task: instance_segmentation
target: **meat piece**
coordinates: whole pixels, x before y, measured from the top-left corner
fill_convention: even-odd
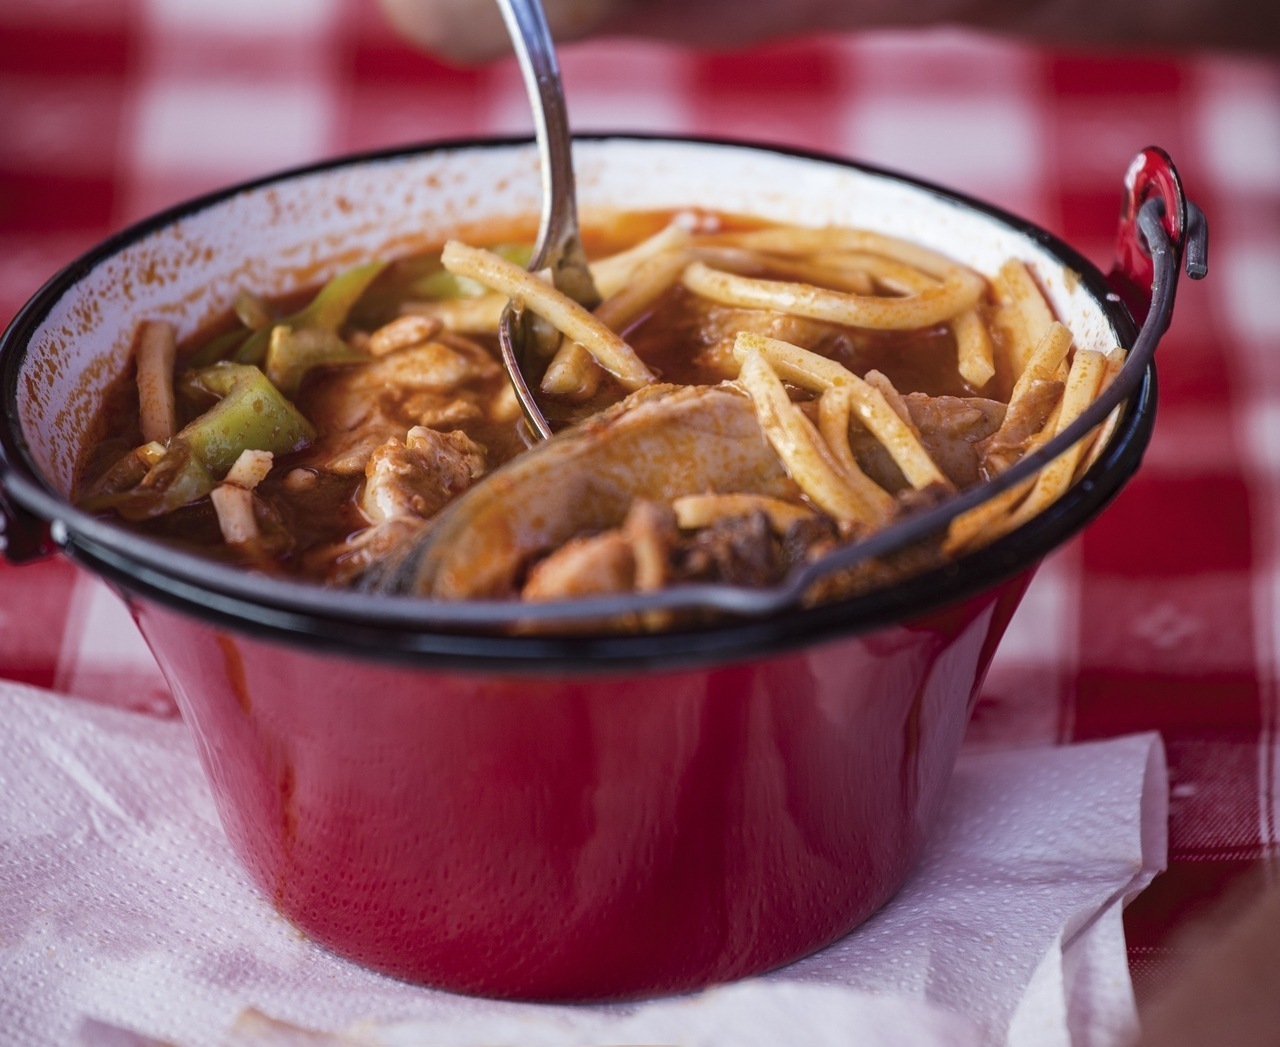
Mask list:
[[[670,554],[679,538],[675,515],[670,507],[639,498],[629,510],[622,532],[632,546],[635,563],[635,587],[641,591],[653,591],[662,588],[668,580]]]
[[[464,387],[482,385],[501,377],[501,367],[482,348],[469,342],[462,346],[448,345],[439,339],[396,351],[363,365],[336,370],[320,377],[307,399],[308,414],[322,431],[354,429],[378,413],[388,418],[401,418],[401,403],[413,393],[434,393],[440,405],[453,401]]]
[[[365,469],[366,479],[360,499],[361,509],[372,523],[381,523],[401,517],[430,518],[486,471],[484,451],[460,430],[444,433],[423,427],[413,427],[403,441],[393,438],[373,452]]]
[[[662,588],[670,577],[668,558],[679,537],[671,508],[641,499],[633,503],[621,528],[571,540],[532,567],[521,594],[524,600],[543,601],[599,596],[613,593],[646,592]],[[621,632],[668,629],[674,620],[670,612],[652,611],[641,614],[620,616],[604,623],[607,628]],[[563,620],[545,625],[533,622],[524,623],[520,630],[525,633],[598,631],[602,621],[590,619],[582,621]]]
[[[346,475],[361,473],[375,449],[414,426],[448,429],[482,417],[481,401],[488,395],[486,387],[501,379],[501,367],[478,345],[458,338],[458,346],[439,339],[397,350],[366,365],[335,370],[315,381],[307,391],[304,412],[324,435],[314,450],[313,461],[320,468]]]
[[[494,377],[500,368],[497,362],[483,352],[465,351],[461,346],[445,344],[444,340],[433,340],[391,353],[362,368],[357,383],[371,389],[452,391],[463,385]]]
[[[445,400],[436,395],[416,394],[403,401],[404,410],[389,418],[376,405],[351,429],[330,431],[317,444],[312,458],[317,467],[342,475],[354,475],[363,473],[374,451],[412,426],[444,430],[452,429],[481,417],[481,409],[470,399]]]
[[[944,396],[930,397],[916,392],[904,397],[914,423],[931,458],[947,478],[960,490],[980,480],[980,457],[976,445],[997,430],[1004,418],[1005,404],[993,400]]]
[[[595,536],[572,539],[532,568],[522,591],[525,600],[544,601],[632,591],[635,586],[636,563],[632,544],[620,530],[612,530]]]
[[[758,510],[743,516],[724,518],[695,532],[675,553],[674,574],[685,580],[714,581],[753,587],[760,587],[775,584],[785,572],[780,546],[770,526],[768,516]]]
[[[837,522],[824,514],[812,513],[791,521],[782,532],[763,509],[755,509],[741,515],[721,518],[687,536],[672,554],[672,572],[682,580],[717,582],[755,587],[777,584],[794,569],[832,550],[842,540]]]
[[[304,559],[309,572],[323,573],[326,584],[343,587],[371,583],[377,567],[390,561],[396,550],[401,549],[419,535],[427,525],[426,521],[415,517],[403,516],[364,529],[346,540],[310,551]]]
[[[1005,417],[997,432],[980,442],[977,447],[985,474],[989,476],[999,475],[1024,454],[1031,437],[1042,431],[1049,417],[1061,398],[1065,383],[1060,381],[1035,379],[1029,383],[1025,393],[1010,405]]]
[[[368,351],[372,356],[381,357],[423,343],[440,333],[442,325],[438,319],[416,316],[404,316],[391,321],[375,331],[368,338]]]
[[[937,507],[949,499],[955,492],[941,483],[933,483],[919,490],[908,488],[899,493],[895,510],[898,518],[914,515]]]
[[[748,586],[775,584],[790,568],[830,549],[840,536],[834,520],[813,514],[790,527],[780,539],[767,514],[758,509],[735,516],[724,516],[681,537],[670,509],[645,500],[636,501],[621,528],[571,540],[532,567],[521,595],[526,600],[547,600],[636,591],[653,591],[672,581],[711,581]]]
[[[312,460],[317,468],[344,476],[356,476],[363,473],[373,452],[389,440],[395,438],[406,429],[392,421],[379,416],[361,427],[331,432],[322,437],[315,448]]]
[[[669,555],[678,538],[674,517],[670,508],[642,499],[633,504],[622,527],[596,535],[572,539],[532,567],[522,592],[523,599],[538,600],[564,599],[615,592],[659,590],[667,580]]]
[[[461,397],[442,403],[438,393],[419,392],[408,395],[402,402],[399,417],[411,419],[414,425],[443,430],[457,428],[465,423],[477,421],[483,417],[483,411],[479,403],[472,399]]]
[[[960,490],[981,480],[981,453],[977,445],[997,431],[1004,416],[1005,404],[992,400],[946,396],[931,397],[921,393],[910,393],[903,397],[913,423],[929,456],[947,478]],[[885,449],[869,433],[856,431],[850,435],[855,456],[866,474],[890,491],[899,492],[906,486],[905,480]]]
[[[783,537],[781,553],[786,572],[815,560],[833,550],[842,540],[837,522],[824,514],[813,514],[790,523]]]

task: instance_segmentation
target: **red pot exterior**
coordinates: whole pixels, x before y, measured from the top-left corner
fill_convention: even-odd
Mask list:
[[[347,658],[211,629],[207,623],[147,601],[134,601],[135,616],[167,675],[194,736],[231,844],[275,907],[314,939],[353,960],[404,978],[461,992],[534,999],[599,999],[678,991],[758,973],[806,955],[847,933],[884,903],[903,882],[940,807],[971,707],[993,651],[1029,579],[1027,574],[929,617],[750,661],[685,670],[596,676],[511,675],[439,670]]]
[[[196,559],[75,509],[56,464],[93,431],[85,415],[141,307],[123,276],[142,265],[180,275],[150,284],[157,305],[194,324],[220,282],[238,288],[246,260],[297,287],[293,265],[320,242],[380,258],[405,228],[451,230],[458,214],[473,222],[477,188],[490,174],[506,187],[533,154],[507,162],[513,142],[444,143],[431,147],[430,178],[415,166],[421,149],[346,159],[215,193],[123,231],[51,279],[0,337],[0,516],[10,560],[62,549],[125,592],[192,730],[229,839],[251,874],[284,915],[335,952],[392,974],[452,990],[533,999],[601,999],[686,990],[779,967],[841,937],[881,906],[902,883],[940,809],[969,713],[991,657],[1037,561],[1089,523],[1137,469],[1154,423],[1156,380],[1149,354],[1168,320],[1177,266],[1139,335],[1116,291],[1142,316],[1154,290],[1140,214],[1158,192],[1175,255],[1192,228],[1202,274],[1205,229],[1163,152],[1147,149],[1129,170],[1114,285],[1066,244],[1010,215],[928,185],[830,159],[720,143],[607,136],[578,143],[601,181],[627,197],[642,185],[680,189],[652,206],[721,205],[722,186],[780,207],[806,196],[839,173],[840,203],[869,188],[871,226],[907,236],[929,214],[931,244],[1037,259],[1061,316],[1130,349],[1142,380],[1107,449],[1083,481],[1029,523],[940,569],[842,603],[776,613],[701,634],[635,637],[583,646],[580,662],[566,662],[564,642],[450,633],[383,607],[353,606],[353,597]],[[67,315],[90,324],[68,342]],[[72,390],[64,376],[92,379]]]

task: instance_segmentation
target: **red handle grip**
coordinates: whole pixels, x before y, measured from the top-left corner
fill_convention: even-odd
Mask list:
[[[1188,231],[1188,204],[1178,172],[1168,154],[1158,147],[1147,147],[1134,158],[1125,174],[1124,195],[1117,234],[1115,264],[1107,278],[1140,324],[1144,321],[1151,305],[1154,270],[1151,255],[1138,224],[1138,212],[1152,196],[1159,198],[1163,210],[1161,221],[1180,265]],[[1195,278],[1204,273],[1188,272]]]
[[[14,504],[0,483],[0,550],[10,562],[18,563],[51,554],[57,547],[51,536],[48,524]]]

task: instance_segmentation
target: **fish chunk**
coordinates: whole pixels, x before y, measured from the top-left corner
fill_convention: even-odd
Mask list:
[[[450,599],[511,597],[518,594],[528,562],[576,537],[621,526],[636,498],[664,504],[687,494],[746,492],[793,498],[797,490],[764,436],[750,400],[735,387],[724,385],[691,387],[655,386],[640,390],[608,410],[538,446],[498,470],[450,504],[399,562],[377,572],[373,589]]]
[[[333,370],[312,383],[301,406],[308,417],[324,435],[314,449],[313,460],[323,469],[345,475],[357,475],[364,471],[372,453],[390,438],[401,436],[409,427],[424,426],[442,430],[456,428],[483,417],[482,403],[490,389],[504,377],[498,364],[480,347],[460,339],[454,345],[435,340],[398,350],[363,365]]]
[[[1005,414],[1005,405],[997,401],[910,393],[901,398],[908,412],[910,420],[930,458],[952,484],[962,490],[982,480],[980,443],[998,430]],[[855,430],[851,435],[851,443],[858,463],[870,477],[887,490],[897,493],[907,488],[905,480],[886,449],[867,430]]]
[[[485,472],[484,451],[461,431],[441,432],[419,426],[410,429],[403,441],[393,438],[372,452],[365,470],[366,478],[360,501],[363,512],[372,523],[381,523],[404,516],[428,519]]]
[[[636,569],[634,552],[631,542],[617,529],[597,535],[573,539],[533,568],[521,596],[527,600],[551,600],[629,591],[634,588]]]

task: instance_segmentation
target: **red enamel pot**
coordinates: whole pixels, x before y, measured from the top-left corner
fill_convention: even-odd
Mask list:
[[[1113,441],[1085,478],[1045,514],[983,549],[889,589],[818,607],[729,616],[715,627],[657,635],[580,638],[502,634],[469,609],[328,591],[208,563],[79,512],[67,501],[74,467],[106,384],[125,367],[138,318],[167,318],[186,334],[223,309],[242,285],[270,294],[312,284],[353,261],[537,212],[537,155],[529,143],[484,141],[342,160],[207,196],[121,233],[55,277],[12,322],[0,351],[5,410],[0,481],[10,559],[60,550],[113,584],[128,602],[192,730],[229,839],[255,881],[287,918],[332,950],[390,974],[462,992],[537,999],[614,998],[683,990],[773,969],[842,937],[884,903],[905,879],[939,810],[972,705],[998,642],[1038,561],[1096,516],[1136,470],[1154,424],[1155,376],[1148,355],[1168,319],[1183,243],[1203,231],[1163,153],[1147,151],[1128,177],[1121,269],[1108,278],[1055,238],[995,209],[915,181],[830,158],[718,142],[613,137],[579,140],[575,157],[583,209],[701,206],[811,224],[844,223],[914,238],[990,273],[1011,255],[1028,263],[1080,345],[1146,348]],[[1156,216],[1137,232],[1142,204]]]

